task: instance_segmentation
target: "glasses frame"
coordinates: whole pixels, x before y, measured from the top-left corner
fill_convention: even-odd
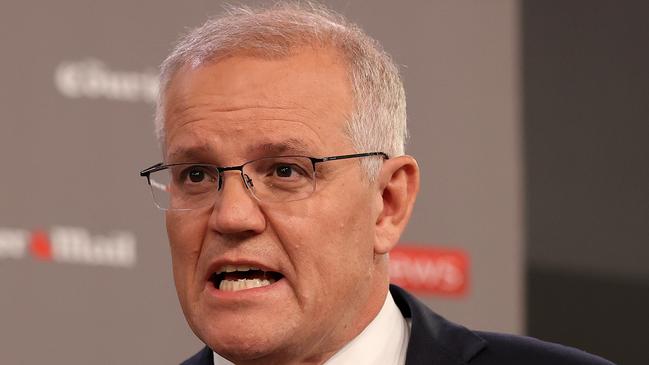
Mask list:
[[[385,152],[368,152],[366,153],[349,154],[321,157],[314,157],[298,155],[292,155],[270,156],[248,161],[240,165],[232,166],[226,166],[222,167],[206,163],[194,163],[199,165],[208,166],[215,168],[218,174],[218,182],[217,191],[221,191],[223,184],[223,173],[227,171],[239,171],[244,184],[248,190],[251,190],[250,182],[246,180],[243,171],[244,166],[262,159],[286,157],[298,157],[307,158],[311,161],[314,173],[316,169],[316,164],[331,161],[366,157],[379,156],[386,160],[390,158]],[[150,175],[155,172],[167,169],[174,166],[193,164],[193,162],[188,162],[169,164],[164,164],[164,162],[160,162],[143,170],[139,173],[141,177],[145,177],[149,186],[152,190]],[[197,208],[161,208],[156,200],[154,201],[157,207],[163,210],[191,210]],[[259,201],[263,201],[252,192],[252,196]]]

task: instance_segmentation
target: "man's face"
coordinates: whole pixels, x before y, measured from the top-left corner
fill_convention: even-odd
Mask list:
[[[182,308],[194,332],[215,351],[232,359],[295,359],[301,356],[315,358],[337,350],[369,322],[381,305],[384,279],[375,271],[374,226],[381,204],[379,189],[365,181],[356,158],[317,164],[317,190],[307,199],[281,203],[266,203],[255,200],[246,189],[237,171],[224,173],[224,184],[213,206],[200,210],[168,212],[166,218],[173,262],[174,277]],[[352,96],[346,68],[338,54],[329,50],[309,48],[285,58],[269,60],[239,54],[194,69],[182,68],[172,80],[166,99],[165,158],[167,163],[200,162],[224,166],[238,165],[257,158],[280,155],[328,156],[355,152],[342,129],[353,108]],[[247,266],[260,268],[277,281],[267,286],[236,291],[215,288],[214,273],[224,270],[226,265],[241,268]]]

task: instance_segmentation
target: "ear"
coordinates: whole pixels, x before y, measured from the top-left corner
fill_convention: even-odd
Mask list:
[[[385,160],[377,181],[380,194],[379,210],[376,222],[374,250],[375,254],[384,254],[390,251],[397,243],[410,218],[419,187],[419,168],[415,159],[410,156],[399,156]]]

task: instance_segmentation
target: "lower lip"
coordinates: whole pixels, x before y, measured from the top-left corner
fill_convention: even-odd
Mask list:
[[[267,299],[269,295],[277,295],[279,291],[286,289],[288,285],[285,279],[281,277],[281,279],[269,285],[236,291],[225,291],[217,289],[211,281],[206,282],[205,292],[211,297],[217,300],[225,301],[228,300],[244,300]]]

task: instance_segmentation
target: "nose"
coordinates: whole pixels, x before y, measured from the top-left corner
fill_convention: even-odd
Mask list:
[[[236,234],[245,233],[258,234],[264,231],[266,224],[266,219],[257,201],[252,195],[242,180],[242,176],[239,171],[223,171],[221,177],[221,189],[216,192],[217,196],[214,205],[210,218],[209,223],[211,229],[221,234]]]

